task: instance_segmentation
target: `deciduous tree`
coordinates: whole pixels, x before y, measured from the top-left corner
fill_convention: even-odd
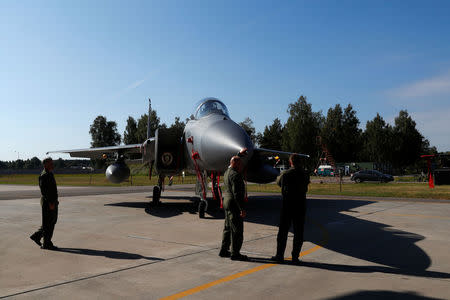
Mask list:
[[[409,165],[412,165],[420,159],[420,154],[424,152],[424,148],[428,148],[429,144],[416,128],[416,122],[411,117],[406,110],[401,110],[395,120],[395,125],[393,129],[394,145],[393,152],[393,165],[402,170],[402,169]]]
[[[261,148],[265,148],[277,150],[282,150],[282,139],[281,139],[283,132],[283,126],[278,118],[276,118],[270,126],[265,126],[264,132],[262,134],[258,134],[258,141],[259,145]]]
[[[183,133],[185,127],[185,123],[181,121],[180,122],[180,117],[175,117],[175,121],[174,122],[169,128],[171,130],[175,132],[176,136],[180,136],[181,137]]]
[[[90,133],[92,138],[91,147],[100,147],[111,146],[120,144],[121,138],[120,134],[117,131],[117,126],[116,122],[112,121],[107,121],[106,117],[99,115],[101,116],[97,116],[93,123],[90,127]]]
[[[124,134],[123,142],[128,145],[129,144],[135,144],[139,143],[139,140],[137,138],[137,123],[135,119],[133,117],[129,116],[127,120],[127,125]]]
[[[367,121],[366,129],[363,135],[364,139],[364,153],[363,157],[366,160],[375,162],[380,163],[392,162],[393,138],[393,130],[391,126],[385,122],[383,118],[377,113],[376,117],[371,121]]]
[[[308,104],[306,97],[301,95],[296,102],[290,104],[288,109],[289,117],[283,129],[283,148],[287,151],[307,154],[311,156],[310,162],[313,166],[318,158],[318,146],[316,143],[316,139],[320,132],[323,119],[321,112],[313,112],[310,102]]]
[[[141,143],[145,141],[147,138],[148,114],[143,114],[138,120],[136,138],[137,139],[137,143]],[[150,137],[154,136],[157,129],[163,125],[160,125],[160,119],[157,115],[157,112],[153,109],[150,114]]]
[[[257,142],[256,133],[255,126],[254,128],[253,121],[248,117],[242,122],[238,123],[247,133],[253,142],[255,143]]]

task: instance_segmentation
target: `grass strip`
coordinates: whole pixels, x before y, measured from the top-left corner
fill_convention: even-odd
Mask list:
[[[350,183],[342,185],[342,192],[338,183],[310,183],[308,194],[325,195],[365,196],[376,197],[420,198],[450,200],[450,185],[437,186],[431,190],[426,183],[394,183],[362,183],[358,184]],[[108,181],[104,174],[64,174],[54,174],[58,185],[65,186],[150,186],[158,184],[156,175],[149,181],[148,176],[139,175],[130,177],[130,180],[119,184],[113,184]],[[38,185],[38,175],[34,174],[18,175],[0,175],[0,184]],[[274,184],[249,184],[247,188],[249,192],[257,192],[280,193],[280,188]],[[184,179],[180,176],[174,176],[173,184],[194,184],[197,176],[187,175]]]

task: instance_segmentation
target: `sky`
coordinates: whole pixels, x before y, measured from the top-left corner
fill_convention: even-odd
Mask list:
[[[288,117],[288,105],[296,101],[300,95],[306,96],[314,111],[325,112],[338,103],[344,106],[351,104],[357,112],[361,128],[378,113],[392,125],[400,110],[406,109],[415,121],[420,132],[440,151],[450,151],[450,1],[180,1],[22,1],[4,0],[0,5],[0,160],[28,159],[35,156],[42,159],[47,151],[90,147],[89,127],[98,114],[118,123],[118,132],[123,135],[128,115],[137,119],[148,110],[148,97],[162,122],[170,125],[178,115],[183,120],[193,113],[194,104],[205,97],[219,97],[227,106],[232,118],[239,123],[249,116],[260,133],[278,117],[284,124]],[[53,157],[69,158],[65,154]]]

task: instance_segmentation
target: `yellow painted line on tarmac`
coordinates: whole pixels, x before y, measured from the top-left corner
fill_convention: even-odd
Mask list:
[[[211,282],[195,287],[173,295],[166,297],[160,299],[162,300],[168,300],[179,299],[199,292],[220,284],[228,282],[257,272],[279,265],[274,263],[270,263],[262,265],[237,273],[233,274]],[[323,247],[327,243],[328,239],[328,233],[325,228],[321,225],[317,223],[313,222],[316,225],[322,230],[322,240],[320,244],[310,249],[301,252],[299,257],[302,257],[312,253],[318,250]],[[291,258],[287,258],[287,260],[291,260]]]
[[[450,220],[450,218],[449,217],[439,216],[428,215],[412,214],[401,214],[389,213],[389,215],[398,216],[413,217],[426,218],[443,219]]]

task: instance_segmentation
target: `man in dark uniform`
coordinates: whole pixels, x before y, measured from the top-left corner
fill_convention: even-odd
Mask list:
[[[56,182],[53,173],[54,166],[52,158],[49,157],[43,160],[44,169],[39,177],[39,185],[41,192],[42,224],[39,230],[34,233],[30,237],[36,244],[41,245],[40,239],[43,238],[43,242],[42,249],[57,250],[58,248],[54,246],[51,240],[53,235],[54,227],[57,221],[58,213],[58,195]]]
[[[290,169],[283,172],[281,174],[277,179],[277,184],[281,187],[282,193],[282,208],[280,218],[279,230],[277,237],[277,254],[271,259],[278,262],[283,262],[289,228],[293,223],[294,235],[292,254],[292,263],[299,263],[299,256],[303,241],[303,236],[306,208],[306,194],[310,180],[302,165],[300,155],[292,154],[289,159]]]
[[[224,175],[224,195],[223,205],[225,213],[225,220],[223,234],[222,244],[219,256],[224,257],[231,257],[232,260],[248,260],[247,256],[240,254],[240,250],[243,242],[243,218],[246,216],[246,212],[244,208],[245,186],[242,174],[242,164],[240,156],[233,156],[230,161],[230,165]],[[245,153],[245,149],[239,153],[242,155]],[[231,243],[231,253],[229,250]]]

